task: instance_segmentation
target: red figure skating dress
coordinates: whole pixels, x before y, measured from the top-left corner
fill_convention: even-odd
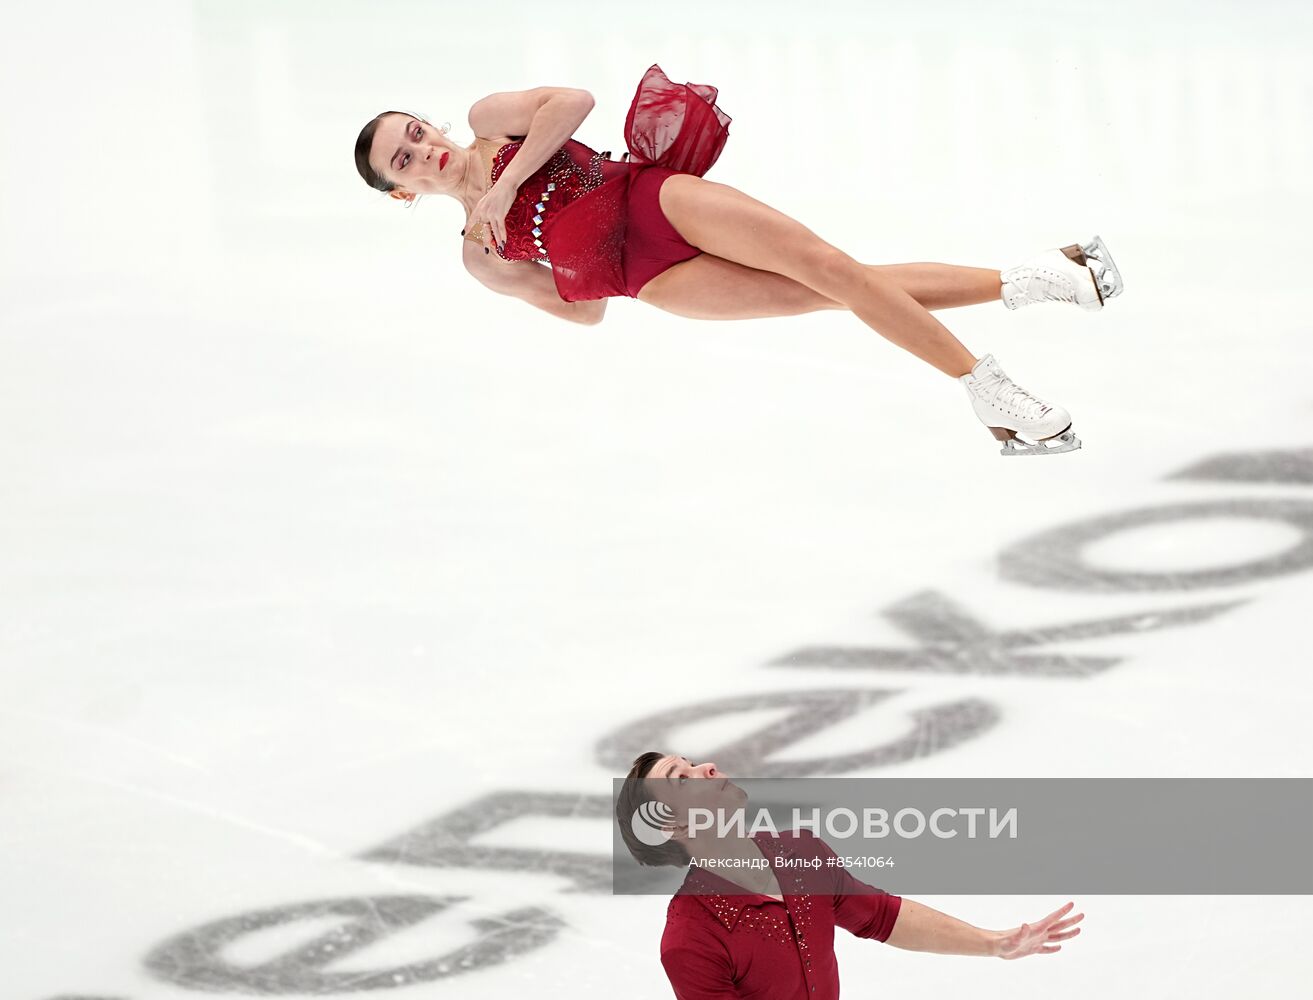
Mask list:
[[[658,195],[665,178],[676,172],[701,176],[715,163],[727,139],[731,119],[716,106],[717,89],[707,85],[673,84],[656,64],[642,78],[626,118],[625,137],[629,152],[626,161],[610,161],[610,153],[598,153],[572,138],[522,183],[505,219],[507,239],[497,251],[507,261],[541,260],[550,263],[558,293],[567,302],[618,296],[635,297],[642,285],[665,270],[702,252],[682,239],[660,210]],[[522,146],[521,141],[501,146],[494,157],[491,178],[494,184]]]

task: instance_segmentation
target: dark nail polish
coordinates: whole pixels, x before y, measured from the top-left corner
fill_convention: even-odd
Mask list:
[[[464,229],[461,230],[461,234],[463,237],[466,233],[466,230]]]
[[[485,252],[485,254],[490,253],[490,249],[489,248],[485,246],[484,248]]]

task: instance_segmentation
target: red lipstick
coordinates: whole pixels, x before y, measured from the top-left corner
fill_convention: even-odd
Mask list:
[[[439,170],[444,169],[449,156],[449,152],[444,151],[441,155],[439,161]]]

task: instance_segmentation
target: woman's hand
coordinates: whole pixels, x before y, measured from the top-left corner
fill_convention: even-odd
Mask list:
[[[484,246],[504,246],[506,238],[505,218],[514,200],[516,192],[514,188],[499,181],[491,187],[474,207],[469,220],[470,225],[483,225]]]
[[[1056,943],[1078,935],[1081,929],[1075,926],[1083,919],[1083,912],[1067,919],[1061,919],[1074,908],[1074,904],[1070,902],[1034,924],[1024,924],[1013,930],[1002,932],[998,945],[997,956],[1006,959],[1018,959],[1034,954],[1050,954],[1061,950],[1061,945]]]

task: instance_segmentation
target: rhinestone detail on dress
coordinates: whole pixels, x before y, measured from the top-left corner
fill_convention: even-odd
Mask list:
[[[504,245],[496,248],[499,255],[508,260],[536,259],[550,263],[548,249],[542,238],[549,217],[583,195],[599,187],[603,182],[602,161],[610,159],[609,153],[592,154],[584,163],[576,163],[567,147],[562,147],[521,184],[505,220],[507,237]],[[512,142],[500,147],[494,157],[491,180],[495,183],[508,163],[520,149],[522,142]]]

